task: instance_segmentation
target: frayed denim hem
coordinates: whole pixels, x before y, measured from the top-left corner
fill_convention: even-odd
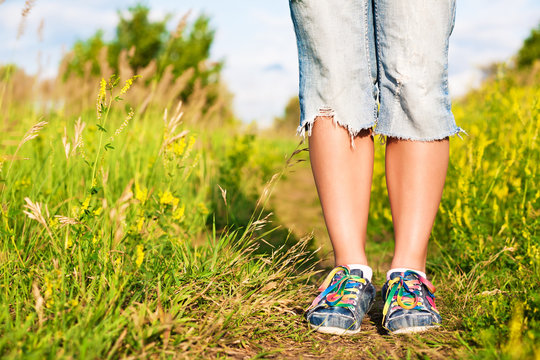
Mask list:
[[[377,131],[376,127],[373,135],[379,135],[381,144],[386,144],[386,138],[390,137],[395,138],[400,140],[419,141],[425,142],[438,141],[455,135],[459,137],[459,138],[463,140],[461,133],[462,133],[468,136],[468,134],[463,128],[457,127],[450,132],[444,134],[431,137],[425,137],[405,136],[384,131]]]
[[[320,117],[332,117],[334,125],[338,125],[346,129],[350,136],[351,143],[351,147],[354,148],[354,138],[363,131],[368,130],[373,130],[376,123],[376,119],[371,123],[364,126],[355,127],[347,123],[342,122],[339,117],[337,113],[331,107],[327,106],[322,106],[317,113],[306,117],[307,120],[298,126],[296,133],[297,136],[301,136],[305,141],[306,133],[307,132],[308,137],[311,136],[314,122]]]

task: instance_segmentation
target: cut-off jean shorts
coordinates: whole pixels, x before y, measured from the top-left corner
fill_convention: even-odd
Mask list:
[[[317,117],[333,117],[334,122],[346,128],[352,138],[365,129],[374,129],[375,134],[402,139],[421,141],[440,140],[463,131],[456,124],[452,113],[448,87],[448,47],[455,20],[455,0],[289,0],[290,8],[296,34],[299,57],[300,82],[299,91],[301,114],[298,135],[310,135],[313,123]]]

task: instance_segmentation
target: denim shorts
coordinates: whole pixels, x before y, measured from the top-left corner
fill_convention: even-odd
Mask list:
[[[351,139],[362,130],[373,128],[375,134],[409,140],[426,141],[443,139],[462,131],[456,124],[452,113],[448,87],[448,46],[455,19],[455,0],[289,0],[290,8],[296,34],[299,57],[300,79],[299,93],[301,110],[301,117],[298,135],[310,135],[313,123],[318,116],[333,116],[334,122],[348,129]]]

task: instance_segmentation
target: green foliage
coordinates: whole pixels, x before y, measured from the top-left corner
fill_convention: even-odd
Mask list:
[[[0,81],[4,82],[8,82],[10,81],[12,77],[18,69],[18,67],[14,64],[8,64],[4,65],[0,65]]]
[[[128,51],[133,49],[133,53],[129,57],[129,63],[134,73],[147,66],[151,60],[157,58],[163,47],[163,45],[168,34],[166,29],[167,19],[153,22],[149,19],[150,8],[142,5],[138,5],[129,9],[129,14],[125,17],[119,13],[120,18],[116,30],[116,37],[110,44],[108,56],[109,63],[112,68],[118,71],[118,59],[121,51],[124,50]]]
[[[163,53],[160,58],[160,67],[161,71],[165,70],[167,66],[172,65],[173,73],[176,77],[180,76],[185,69],[192,68],[196,69],[197,75],[200,75],[202,69],[198,68],[199,63],[204,59],[208,59],[213,41],[215,32],[210,25],[210,18],[202,14],[192,24],[190,31],[186,32],[184,31],[180,34],[172,34],[166,43]],[[209,70],[215,72],[220,71],[221,65],[220,62]]]
[[[103,60],[117,74],[120,70],[120,55],[122,51],[127,52],[127,58],[129,66],[133,73],[138,73],[155,59],[158,67],[156,73],[158,80],[166,73],[167,68],[171,68],[173,78],[177,78],[190,68],[194,68],[194,73],[190,80],[190,84],[184,92],[181,98],[186,99],[188,94],[193,88],[195,82],[199,81],[202,86],[219,83],[219,74],[222,67],[222,62],[208,63],[215,32],[210,24],[210,20],[204,13],[189,24],[185,24],[184,18],[174,32],[168,33],[167,26],[170,16],[158,21],[153,21],[149,19],[150,8],[143,5],[138,5],[130,8],[125,16],[119,13],[119,22],[116,28],[115,37],[108,43],[103,40],[103,32],[99,31],[89,39],[77,41],[68,60],[64,77],[73,75],[83,76],[89,69],[91,74],[98,75],[103,69]],[[106,49],[106,59],[101,56]]]
[[[275,118],[273,126],[278,131],[282,130],[283,131],[294,132],[299,124],[300,118],[300,107],[299,100],[298,96],[293,96],[288,102],[285,108],[283,116]]]
[[[530,36],[524,41],[523,45],[519,51],[517,55],[517,64],[518,68],[522,69],[530,66],[536,61],[540,59],[540,23],[537,28],[532,30]]]
[[[435,227],[433,236],[440,252],[430,265],[434,271],[440,272],[446,283],[444,295],[452,313],[459,314],[460,322],[457,326],[463,329],[465,338],[483,349],[477,358],[504,356],[510,358],[532,358],[539,351],[536,340],[540,335],[540,293],[537,288],[540,275],[540,254],[538,209],[540,205],[540,195],[536,185],[540,180],[538,169],[540,154],[537,141],[540,124],[540,88],[537,84],[530,86],[516,86],[515,74],[509,73],[485,84],[479,91],[472,93],[453,108],[456,119],[470,134],[464,141],[454,141],[452,145],[452,157],[438,223]]]
[[[97,31],[95,35],[85,41],[80,40],[75,43],[72,50],[72,59],[67,63],[66,70],[63,76],[66,78],[72,75],[83,76],[88,71],[93,75],[99,75],[101,70],[100,60],[100,54],[105,45],[103,38],[103,31]]]

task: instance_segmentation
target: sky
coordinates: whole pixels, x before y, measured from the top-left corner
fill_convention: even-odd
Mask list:
[[[191,10],[191,20],[201,13],[209,15],[216,34],[211,59],[225,61],[223,77],[234,96],[234,105],[237,115],[246,122],[256,121],[262,127],[271,125],[274,117],[281,115],[287,102],[298,90],[298,68],[296,43],[287,0],[148,0],[144,1],[112,0],[75,1],[71,0],[35,0],[35,4],[26,20],[23,34],[18,37],[24,0],[0,0],[0,64],[16,63],[30,73],[40,73],[47,77],[54,76],[63,53],[69,50],[75,41],[92,36],[98,29],[102,29],[108,39],[113,37],[119,11],[123,11],[139,2],[151,7],[151,19],[160,20],[167,14],[173,14],[170,24],[171,30],[185,13]],[[481,78],[481,68],[494,62],[507,61],[514,55],[530,32],[540,21],[540,0],[457,0],[456,24],[451,38],[449,56],[449,80],[451,95],[456,98],[478,84]],[[41,26],[41,37],[38,30]]]

